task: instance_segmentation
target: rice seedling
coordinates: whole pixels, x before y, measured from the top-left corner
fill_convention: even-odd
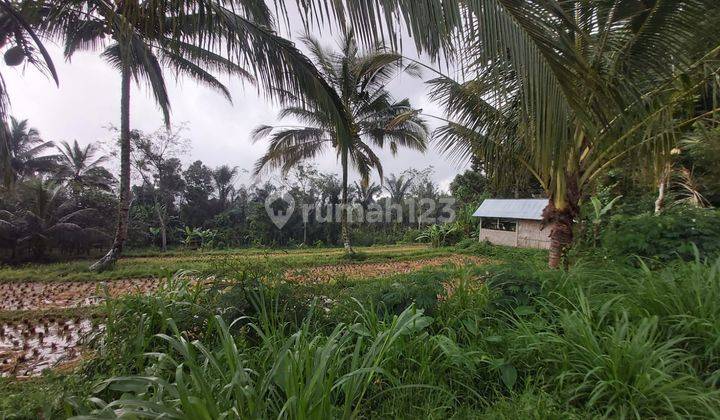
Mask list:
[[[13,322],[0,324],[0,377],[29,377],[38,375],[47,369],[76,362],[82,353],[82,346],[103,332],[104,325],[88,318],[65,319],[51,323],[42,319],[25,319],[17,325]]]

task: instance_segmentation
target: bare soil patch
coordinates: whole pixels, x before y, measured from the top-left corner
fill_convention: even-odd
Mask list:
[[[400,274],[405,274],[421,270],[426,267],[436,267],[448,264],[458,265],[475,264],[479,265],[490,263],[489,259],[473,256],[456,255],[450,256],[403,261],[397,261],[374,263],[355,263],[321,266],[304,269],[296,269],[288,270],[285,274],[285,278],[290,281],[302,283],[324,283],[336,278],[369,278]]]

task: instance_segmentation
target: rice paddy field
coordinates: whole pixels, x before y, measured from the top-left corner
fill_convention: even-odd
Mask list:
[[[0,418],[419,418],[652,418],[677,417],[718,418],[720,403],[720,308],[720,264],[711,260],[682,261],[651,270],[643,265],[582,259],[566,271],[545,270],[546,253],[464,242],[454,247],[436,248],[404,245],[360,248],[355,256],[346,257],[342,249],[187,251],[131,254],[112,271],[96,274],[87,271],[88,261],[0,267]]]

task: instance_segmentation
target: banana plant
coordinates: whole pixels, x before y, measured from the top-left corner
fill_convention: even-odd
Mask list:
[[[604,220],[606,215],[622,197],[622,195],[618,195],[609,202],[607,204],[603,205],[599,198],[594,196],[590,199],[593,209],[592,219],[593,231],[593,246],[596,247],[599,236],[600,227]]]

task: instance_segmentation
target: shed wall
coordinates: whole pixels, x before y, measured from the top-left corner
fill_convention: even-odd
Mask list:
[[[550,228],[547,227],[541,231],[541,222],[533,220],[520,220],[518,224],[518,247],[525,248],[548,249],[550,248],[550,237],[549,239]]]
[[[550,245],[549,233],[550,229],[540,230],[542,222],[533,220],[518,220],[517,231],[505,231],[479,228],[479,241],[488,241],[493,244],[498,245],[526,248],[549,249]]]
[[[486,240],[493,244],[498,245],[517,247],[518,241],[517,232],[509,231],[494,230],[490,229],[484,229],[480,228],[479,235],[479,240],[482,242]]]

